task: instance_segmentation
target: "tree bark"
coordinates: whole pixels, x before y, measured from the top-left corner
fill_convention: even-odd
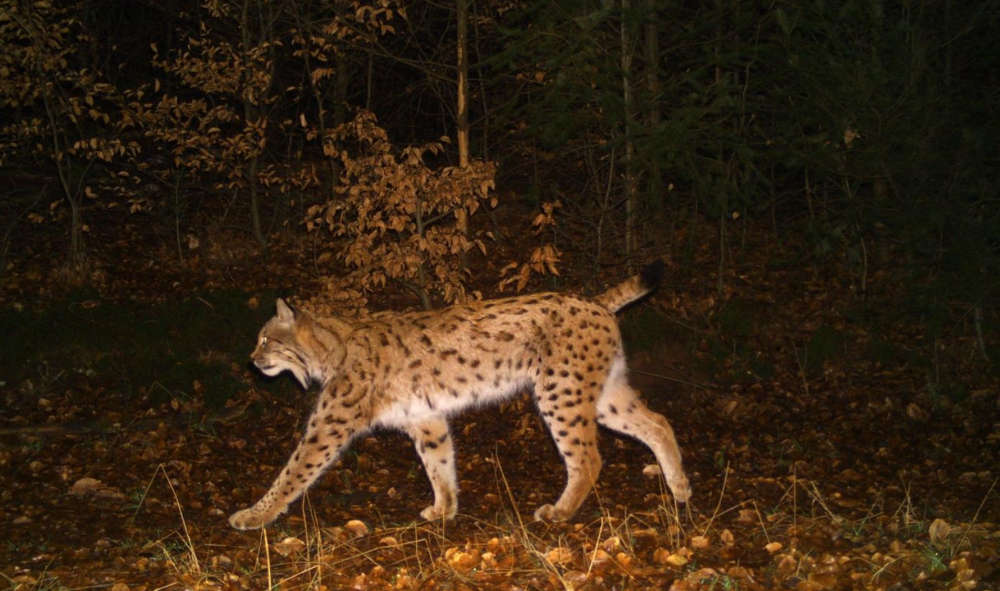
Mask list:
[[[467,99],[468,85],[467,29],[468,21],[468,0],[456,0],[457,38],[457,103],[456,107],[457,123],[457,138],[459,157],[459,167],[465,169],[469,164],[469,129]],[[468,214],[464,207],[456,209],[456,218],[457,228],[467,239],[469,234],[468,223]],[[463,270],[467,268],[468,264],[467,255],[463,252],[460,263]]]
[[[622,0],[621,9],[621,61],[623,92],[623,105],[625,156],[624,155],[626,205],[625,236],[625,252],[630,265],[636,242],[635,231],[638,200],[637,182],[634,159],[635,148],[633,140],[633,122],[634,102],[633,91],[631,85],[631,70],[633,58],[629,25],[630,0]]]
[[[469,163],[469,130],[467,100],[468,81],[467,35],[468,13],[468,5],[467,0],[456,0],[457,34],[457,134],[459,157],[459,166],[463,168],[467,167]]]
[[[659,127],[661,121],[659,65],[658,24],[656,17],[656,9],[658,0],[647,0],[647,11],[645,31],[645,54],[647,91],[649,95],[647,117],[648,129],[655,130]],[[659,160],[655,158],[650,162],[649,173],[648,194],[653,203],[661,203],[664,199],[662,173]]]

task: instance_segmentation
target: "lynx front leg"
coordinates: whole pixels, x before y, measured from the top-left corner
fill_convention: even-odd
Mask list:
[[[234,513],[229,519],[230,526],[241,530],[256,529],[266,526],[287,510],[288,506],[304,492],[338,456],[359,430],[350,425],[358,420],[345,414],[336,414],[322,409],[322,405],[314,411],[305,434],[287,463],[264,496],[252,507]]]
[[[434,495],[434,504],[421,511],[421,515],[425,520],[452,519],[457,511],[457,484],[453,446],[447,421],[442,417],[434,417],[410,424],[407,428],[407,432],[413,441],[424,466],[427,476],[431,483]]]

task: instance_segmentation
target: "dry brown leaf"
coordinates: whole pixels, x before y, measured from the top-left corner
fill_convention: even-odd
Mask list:
[[[613,558],[608,552],[601,548],[597,548],[592,554],[591,559],[594,565],[602,565],[607,563]]]
[[[99,489],[102,484],[99,480],[88,477],[84,477],[77,480],[71,487],[70,494],[79,495],[89,494]]]
[[[560,546],[548,551],[545,555],[546,559],[553,564],[560,565],[567,564],[573,560],[573,553],[569,548]]]
[[[642,470],[642,474],[647,477],[657,477],[662,474],[662,471],[658,464],[647,464]]]
[[[88,477],[84,477],[77,480],[71,487],[69,493],[76,496],[91,495],[104,498],[120,499],[124,499],[125,495],[116,488],[111,487],[96,479]]]
[[[618,551],[621,547],[621,541],[619,536],[611,536],[602,543],[601,547],[609,553]]]
[[[946,521],[940,518],[935,518],[929,526],[928,532],[931,543],[937,546],[944,542],[950,533],[952,528]]]
[[[798,560],[790,554],[784,553],[778,556],[776,568],[778,575],[783,578],[787,578],[794,574],[798,568]]]
[[[276,553],[284,557],[288,557],[304,550],[306,546],[302,540],[292,537],[286,537],[272,546]]]
[[[742,523],[752,523],[757,521],[757,517],[755,509],[744,508],[739,510],[738,515],[736,521]]]
[[[705,589],[701,585],[704,585],[708,581],[713,581],[718,578],[719,572],[715,569],[708,567],[704,567],[690,572],[685,576],[685,580],[690,583],[699,585],[696,589]]]
[[[814,572],[809,575],[808,581],[816,587],[813,588],[825,590],[837,588],[838,582],[837,576],[832,572]]]
[[[352,519],[345,524],[345,529],[351,533],[355,537],[361,537],[369,533],[369,528],[360,520]]]
[[[588,578],[586,573],[578,570],[569,570],[562,575],[562,581],[569,586],[570,589],[575,589],[580,587],[586,583]]]
[[[679,552],[671,552],[670,550],[661,547],[656,549],[653,554],[653,561],[660,564],[665,564],[677,567],[681,567],[688,563],[688,558]]]
[[[927,420],[929,418],[929,414],[923,409],[915,403],[910,403],[906,408],[906,412],[907,416],[914,420],[922,422]]]
[[[449,566],[460,572],[466,572],[479,565],[480,557],[478,551],[473,551],[462,549],[455,547],[451,547],[445,551],[445,559]]]
[[[499,566],[494,553],[488,551],[481,554],[481,560],[480,569],[495,569]]]
[[[615,556],[615,561],[623,568],[627,569],[631,567],[634,560],[633,556],[630,555],[620,550]]]
[[[778,551],[782,549],[783,545],[779,542],[775,541],[776,542],[771,542],[765,545],[764,548],[768,553],[773,554]]]

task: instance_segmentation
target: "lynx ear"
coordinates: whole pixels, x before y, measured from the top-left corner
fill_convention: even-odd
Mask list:
[[[277,312],[277,318],[281,321],[293,321],[298,311],[282,298],[278,298],[276,302]]]

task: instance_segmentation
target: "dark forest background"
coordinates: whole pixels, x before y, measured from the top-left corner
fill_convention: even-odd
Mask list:
[[[890,272],[896,298],[931,332],[956,321],[988,353],[983,335],[994,328],[1000,215],[997,206],[998,2],[654,1],[323,2],[282,0],[130,2],[5,0],[0,7],[0,221],[0,268],[8,280],[24,270],[23,261],[45,259],[65,281],[87,283],[125,260],[104,250],[122,242],[165,265],[181,263],[213,244],[246,242],[260,258],[301,248],[318,275],[329,274],[362,291],[395,283],[428,305],[464,298],[467,288],[496,284],[522,288],[558,270],[596,275],[605,266],[636,265],[653,255],[669,255],[682,271],[698,249],[713,249],[721,272],[740,254],[769,243],[790,247],[773,264],[812,265],[821,273],[837,269],[862,299],[874,273]]]

